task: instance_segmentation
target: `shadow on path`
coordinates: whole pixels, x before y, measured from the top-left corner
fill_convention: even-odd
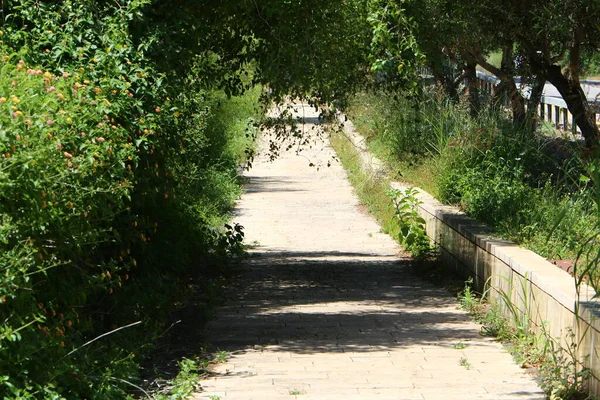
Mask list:
[[[288,253],[268,252],[255,254],[247,263],[239,284],[229,289],[230,300],[211,323],[214,347],[234,352],[269,345],[271,351],[286,351],[303,354],[318,352],[365,352],[417,345],[428,345],[455,342],[481,338],[469,323],[469,317],[452,307],[456,302],[450,295],[410,274],[408,261],[366,254],[326,252],[306,253]]]

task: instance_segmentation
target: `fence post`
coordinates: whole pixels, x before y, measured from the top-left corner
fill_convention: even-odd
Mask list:
[[[563,131],[567,131],[569,130],[568,117],[568,109],[564,108],[560,110],[562,110],[562,114],[563,124],[562,129]]]

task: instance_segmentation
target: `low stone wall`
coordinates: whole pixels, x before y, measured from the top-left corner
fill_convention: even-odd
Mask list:
[[[536,335],[545,335],[564,348],[574,349],[577,356],[592,372],[593,376],[589,383],[591,393],[600,394],[600,304],[594,297],[596,292],[585,284],[576,290],[574,279],[567,273],[533,252],[522,248],[512,242],[491,237],[489,228],[452,207],[443,205],[425,192],[420,190],[417,196],[422,203],[419,207],[419,214],[426,220],[426,230],[429,237],[440,249],[442,258],[447,266],[464,278],[473,278],[474,286],[480,292],[487,291],[489,295],[502,309],[506,318],[520,324],[527,323]],[[383,163],[369,154],[362,138],[356,132],[351,124],[345,123],[344,131],[360,152],[363,167],[377,171]],[[400,183],[392,183],[392,188],[401,189],[408,188]],[[510,305],[505,304],[510,298]]]

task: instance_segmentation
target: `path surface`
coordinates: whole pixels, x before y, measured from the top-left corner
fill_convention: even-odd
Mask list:
[[[237,207],[236,221],[246,227],[247,243],[257,242],[237,284],[229,290],[227,304],[219,309],[210,326],[212,343],[216,349],[227,350],[232,355],[227,362],[217,366],[212,376],[202,381],[203,390],[195,399],[287,399],[325,400],[386,399],[544,399],[543,395],[530,376],[514,364],[502,345],[480,335],[480,327],[472,322],[449,294],[411,275],[407,266],[410,260],[390,237],[379,232],[378,224],[362,211],[343,170],[337,163],[319,170],[309,166],[306,158],[296,156],[291,152],[270,163],[260,158],[249,173],[246,191]],[[304,156],[327,163],[334,151],[322,144],[314,147]],[[313,112],[307,121],[315,121]]]

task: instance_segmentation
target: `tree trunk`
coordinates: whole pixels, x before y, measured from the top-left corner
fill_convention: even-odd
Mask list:
[[[530,132],[534,132],[537,128],[537,110],[539,106],[543,92],[545,86],[546,80],[543,76],[536,75],[531,86],[531,91],[529,97],[527,101],[527,127]]]
[[[458,102],[458,89],[454,82],[453,76],[449,76],[444,72],[437,70],[439,69],[432,68],[432,73],[437,83],[442,86],[447,96],[454,102]]]
[[[566,103],[569,110],[574,117],[576,123],[585,139],[585,143],[588,148],[597,148],[600,136],[600,131],[595,121],[592,116],[586,96],[577,80],[569,79],[563,75],[559,66],[552,65],[547,68],[547,80],[555,86]]]
[[[480,111],[479,85],[477,79],[476,65],[477,65],[475,61],[470,61],[466,63],[464,68],[469,101],[470,109],[470,113],[473,118],[477,117],[479,115]]]
[[[515,70],[513,46],[513,42],[511,41],[504,44],[502,51],[501,69],[505,74],[504,76],[500,77],[507,85],[509,97],[510,99],[513,118],[513,125],[520,127],[525,127],[526,120],[525,101],[521,93],[518,89],[514,80],[515,74]]]
[[[501,101],[505,93],[507,94],[510,102],[514,125],[521,128],[525,127],[527,118],[526,119],[525,101],[515,82],[514,78],[515,72],[513,56],[513,43],[511,42],[503,46],[503,53],[502,57],[501,68],[498,68],[490,64],[481,54],[477,54],[476,57],[479,64],[496,76],[501,81],[497,88],[497,92],[494,99],[496,102]]]
[[[522,95],[517,87],[513,77],[512,76],[504,78],[500,78],[501,81],[497,88],[497,92],[494,101],[497,103],[501,103],[500,106],[505,106],[505,95],[507,96],[510,104],[512,116],[512,121],[514,126],[521,128],[525,127],[527,118],[526,116],[525,101]]]
[[[513,79],[511,86],[510,84],[509,88],[509,92],[511,103],[511,107],[513,118],[513,125],[514,125],[520,128],[524,128],[526,124],[526,116],[525,103],[524,99],[522,95],[519,91]]]

